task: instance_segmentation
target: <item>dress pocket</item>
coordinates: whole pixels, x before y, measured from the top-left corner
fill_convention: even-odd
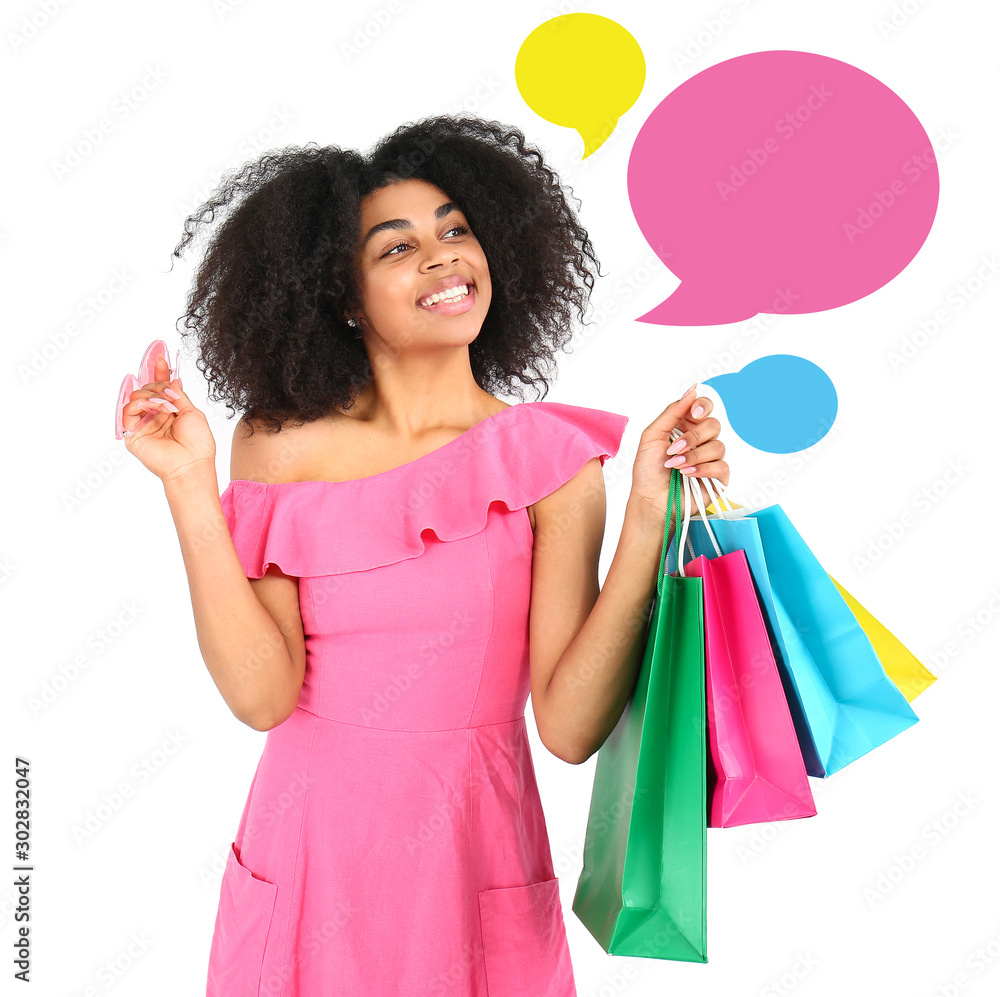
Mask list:
[[[481,890],[478,895],[488,993],[489,997],[577,997],[558,888],[558,877],[522,886]]]
[[[231,843],[221,887],[219,904],[209,959],[207,997],[258,997],[265,947],[272,916],[277,886],[256,876],[237,857],[235,843]]]

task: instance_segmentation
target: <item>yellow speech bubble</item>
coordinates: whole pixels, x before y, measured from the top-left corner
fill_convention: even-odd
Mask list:
[[[550,19],[533,30],[520,46],[515,63],[516,84],[525,102],[539,115],[552,123],[574,128],[584,141],[583,160],[599,148],[612,133],[619,119],[635,102],[642,90],[645,79],[645,61],[641,48],[635,38],[616,21],[591,13],[572,13]]]

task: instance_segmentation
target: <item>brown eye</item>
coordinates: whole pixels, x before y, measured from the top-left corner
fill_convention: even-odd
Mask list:
[[[456,231],[463,235],[468,234],[469,230],[467,226],[463,225],[458,225],[450,229],[445,233],[446,235]],[[394,254],[396,249],[408,247],[409,243],[401,242],[392,247],[383,254],[383,257]]]

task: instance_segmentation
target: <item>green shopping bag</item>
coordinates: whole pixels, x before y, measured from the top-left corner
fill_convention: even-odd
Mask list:
[[[607,953],[706,963],[707,794],[706,783],[706,706],[702,578],[665,574],[671,509],[680,511],[681,476],[675,467],[671,472],[664,540],[656,591],[646,633],[643,658],[634,689],[618,723],[599,750],[585,839],[583,867],[571,908]],[[674,529],[676,546],[682,543],[686,516],[682,528]]]

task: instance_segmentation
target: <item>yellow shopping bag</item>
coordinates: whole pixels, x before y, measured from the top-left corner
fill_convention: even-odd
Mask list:
[[[930,686],[937,678],[882,624],[834,579],[830,577],[870,641],[887,675],[909,703]]]

